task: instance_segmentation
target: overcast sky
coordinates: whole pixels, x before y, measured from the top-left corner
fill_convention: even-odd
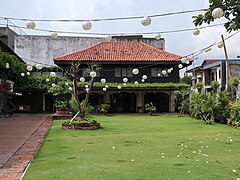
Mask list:
[[[107,18],[116,17],[143,16],[188,10],[206,8],[208,7],[208,0],[141,0],[21,0],[6,0],[1,2],[1,6],[0,17],[12,17],[34,19],[84,19]],[[150,26],[145,27],[140,24],[140,19],[115,21],[95,22],[93,24],[93,28],[87,32],[108,33],[128,33],[162,31],[182,29],[194,27],[191,16],[199,14],[199,12],[182,15],[177,15],[153,18]],[[229,36],[223,26],[218,26],[201,30],[200,36],[194,36],[191,31],[185,32],[162,34],[162,37],[165,38],[166,51],[174,53],[179,55],[184,56],[199,50],[213,43],[213,42],[221,40],[221,33],[225,37]],[[59,23],[53,22],[49,23],[37,22],[37,28],[54,30],[84,32],[81,27],[81,23]],[[228,52],[230,58],[236,58],[237,55],[240,55],[240,33],[226,41]],[[199,56],[199,60],[215,58],[224,58],[223,50],[214,46],[213,50],[207,53],[203,53]],[[23,30],[29,34],[43,34],[43,32],[28,30]],[[17,21],[13,21],[16,25],[25,26],[25,22]],[[216,20],[215,25],[225,21],[221,20]],[[5,22],[0,19],[1,24]]]

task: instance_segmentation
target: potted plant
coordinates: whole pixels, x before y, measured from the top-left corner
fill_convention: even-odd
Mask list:
[[[69,114],[69,102],[66,100],[56,100],[55,104],[56,110],[56,114]]]
[[[156,107],[152,104],[154,103],[150,102],[146,104],[145,105],[145,110],[149,112],[149,113],[151,116],[153,112],[156,112]]]
[[[109,113],[109,111],[111,107],[111,105],[109,104],[102,104],[99,106],[100,112],[103,112],[101,113],[106,114],[108,111]]]

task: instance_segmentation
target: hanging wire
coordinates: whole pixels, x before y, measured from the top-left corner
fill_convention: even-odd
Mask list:
[[[93,21],[97,22],[98,21],[115,21],[122,20],[139,19],[145,17],[143,16],[136,16],[120,17],[106,18],[88,19],[37,19],[25,18],[7,17],[0,16],[1,19],[8,19],[12,20],[25,21],[48,22],[80,22]],[[159,14],[149,15],[147,16],[153,18],[167,16],[183,14],[191,13],[195,12],[204,11],[208,9],[195,9],[193,10],[179,11],[175,12],[171,12]]]

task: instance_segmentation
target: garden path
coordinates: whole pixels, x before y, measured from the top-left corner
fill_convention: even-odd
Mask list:
[[[14,180],[21,179],[21,177],[34,155],[42,141],[47,131],[51,124],[51,116],[48,114],[16,114],[12,117],[0,118],[0,137],[1,135],[0,142],[0,180]]]

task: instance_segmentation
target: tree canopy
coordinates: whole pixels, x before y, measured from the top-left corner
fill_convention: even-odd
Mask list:
[[[193,16],[193,21],[196,27],[205,23],[209,24],[221,17],[215,16],[217,14],[223,17],[227,20],[224,24],[225,28],[226,28],[227,32],[235,31],[239,29],[240,29],[240,0],[209,0],[209,8],[202,14],[197,15],[199,16]]]

